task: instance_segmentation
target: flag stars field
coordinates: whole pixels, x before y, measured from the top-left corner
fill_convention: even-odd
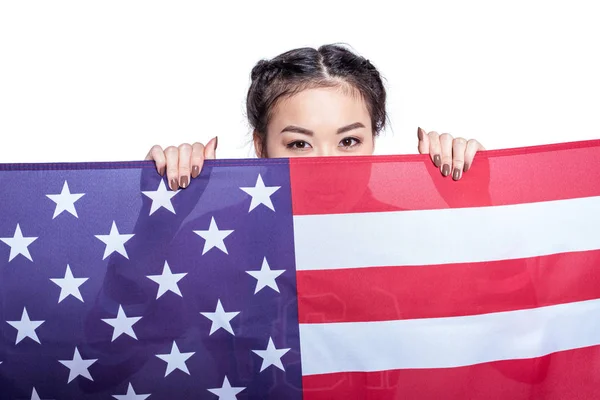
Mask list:
[[[8,222],[0,215],[0,290],[6,290],[3,322],[10,352],[0,353],[0,374],[15,383],[11,388],[0,388],[0,398],[46,400],[99,398],[122,400],[168,400],[265,398],[261,393],[274,390],[287,400],[300,400],[301,374],[297,368],[288,368],[288,361],[298,363],[299,350],[297,313],[295,288],[279,265],[293,265],[293,237],[288,166],[280,165],[274,169],[239,165],[225,173],[233,180],[217,179],[214,185],[201,180],[188,190],[171,191],[153,172],[135,162],[79,166],[67,173],[63,170],[40,170],[29,178],[26,202],[0,196],[0,200],[12,202],[5,215],[20,217]],[[6,268],[8,261],[20,266],[31,264],[32,268]],[[53,186],[33,181],[46,175]],[[13,174],[0,168],[0,178]],[[286,342],[279,342],[282,333],[289,336]],[[23,298],[32,299],[25,304],[19,304]],[[232,202],[224,201],[231,194]]]

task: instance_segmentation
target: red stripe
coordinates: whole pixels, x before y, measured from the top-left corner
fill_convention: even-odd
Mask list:
[[[459,316],[524,309],[600,298],[600,251],[588,251],[522,259],[475,263],[426,266],[379,267],[333,270],[297,271],[297,278],[299,317],[299,323],[375,321]]]
[[[472,168],[457,183],[449,177],[443,178],[428,156],[420,155],[398,156],[308,158],[290,158],[293,206],[295,215],[433,209],[501,205],[556,200],[600,195],[600,175],[596,160],[600,159],[600,140],[483,152],[477,154]]]
[[[600,400],[600,346],[586,348],[567,351],[533,359],[501,361],[456,368],[409,370],[400,370],[364,373],[357,372],[307,376],[303,377],[303,400],[331,400],[335,399],[386,400],[396,399],[443,400],[541,400]]]

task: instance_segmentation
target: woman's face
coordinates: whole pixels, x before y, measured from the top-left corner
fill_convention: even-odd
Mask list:
[[[267,128],[266,150],[269,158],[292,157],[364,155],[372,155],[374,148],[374,138],[371,126],[371,119],[364,101],[358,94],[344,88],[333,87],[308,89],[282,100],[275,106],[271,120]],[[260,143],[254,142],[258,154],[261,148]]]

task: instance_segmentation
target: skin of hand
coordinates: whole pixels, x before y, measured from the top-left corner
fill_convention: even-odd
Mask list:
[[[218,137],[214,137],[205,145],[198,142],[191,144],[184,143],[177,147],[170,146],[163,150],[161,146],[156,145],[151,148],[145,159],[155,161],[156,167],[158,172],[162,177],[166,173],[170,188],[174,191],[180,188],[184,189],[190,184],[190,178],[196,178],[202,169],[205,160],[216,159],[216,151],[218,143]]]
[[[485,149],[478,141],[473,139],[469,140],[460,137],[456,138],[447,133],[439,134],[434,131],[426,133],[420,126],[418,129],[418,150],[420,154],[429,154],[435,166],[439,168],[443,176],[447,176],[452,175],[452,179],[456,181],[462,177],[463,172],[467,172],[470,168],[473,162],[476,152]]]

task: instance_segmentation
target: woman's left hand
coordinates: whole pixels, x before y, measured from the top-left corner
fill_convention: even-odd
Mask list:
[[[451,175],[453,180],[458,181],[462,176],[463,172],[467,172],[470,168],[477,151],[486,149],[475,139],[467,140],[461,137],[455,138],[447,133],[439,134],[434,131],[427,133],[422,129],[418,127],[418,139],[419,137],[418,149],[420,154],[429,154],[435,166],[439,168],[441,173],[445,177]]]

